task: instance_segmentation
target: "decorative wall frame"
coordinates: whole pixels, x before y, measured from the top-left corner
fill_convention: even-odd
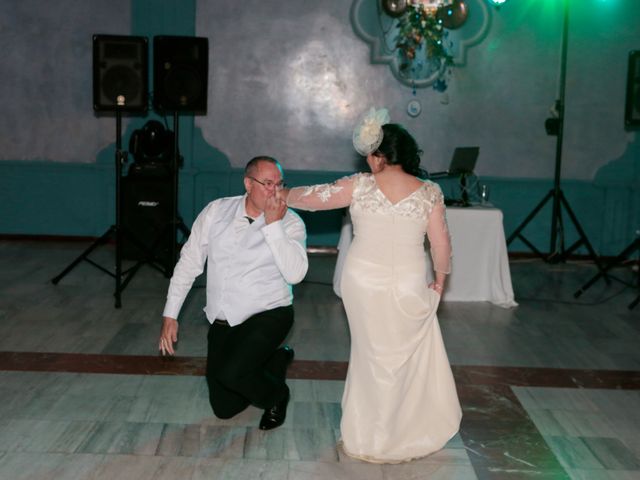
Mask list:
[[[407,66],[407,59],[397,46],[397,38],[400,31],[400,19],[386,14],[382,7],[381,0],[353,0],[350,12],[350,20],[355,34],[369,45],[371,64],[387,64],[395,78],[403,84],[412,88],[423,88],[431,86],[437,90],[444,91],[447,86],[447,78],[451,68],[462,67],[466,62],[467,50],[473,46],[479,44],[487,35],[491,22],[491,12],[484,0],[464,0],[464,5],[468,10],[468,17],[460,28],[445,30],[442,40],[448,56],[446,61],[433,61],[423,47],[411,60],[411,65]]]

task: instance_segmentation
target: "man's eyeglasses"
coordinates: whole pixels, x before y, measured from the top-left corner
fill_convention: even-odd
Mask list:
[[[256,182],[269,189],[274,188],[278,190],[282,189],[286,187],[286,185],[284,181],[274,182],[270,180],[261,181],[253,177],[250,176],[246,177]]]

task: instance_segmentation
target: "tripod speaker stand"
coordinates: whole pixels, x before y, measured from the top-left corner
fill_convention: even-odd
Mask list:
[[[507,245],[517,238],[524,242],[531,250],[546,261],[551,262],[562,262],[581,245],[585,246],[591,258],[597,266],[601,274],[608,280],[598,257],[563,192],[560,185],[564,123],[564,107],[566,76],[568,26],[569,14],[569,0],[564,0],[560,79],[559,96],[556,102],[557,118],[548,119],[546,123],[547,133],[557,136],[555,161],[554,182],[553,187],[507,239]],[[522,231],[550,200],[552,201],[551,233],[549,253],[545,254],[538,249],[522,235]],[[564,227],[562,213],[564,208],[577,232],[580,237],[569,248],[565,248],[564,235]]]
[[[160,112],[173,112],[173,124],[175,137],[173,157],[173,171],[177,172],[179,155],[178,149],[179,139],[179,113],[198,114],[206,114],[207,106],[208,62],[208,39],[204,37],[172,36],[155,36],[154,41],[154,94],[153,101],[155,109]],[[178,177],[176,172],[173,176],[172,188],[174,199],[171,221],[171,227],[174,235],[179,229],[186,238],[189,233],[178,213],[177,206]],[[177,261],[177,242],[172,242],[171,258],[173,266]]]
[[[109,227],[106,232],[102,235],[79,256],[73,261],[58,275],[52,279],[52,283],[56,284],[79,264],[83,261],[86,261],[97,268],[115,279],[115,308],[121,308],[121,293],[139,268],[138,264],[133,268],[123,272],[122,267],[122,250],[121,250],[124,233],[122,227],[122,205],[120,192],[122,176],[122,166],[127,160],[127,153],[122,151],[121,138],[121,119],[122,113],[119,106],[124,105],[124,96],[118,102],[118,106],[115,111],[116,115],[116,143],[115,164],[116,206],[115,210],[116,220],[115,224]],[[115,239],[115,272],[110,271],[92,260],[88,257],[95,249],[113,239]],[[136,239],[132,237],[132,241],[138,243]]]
[[[622,265],[635,252],[640,252],[640,237],[637,238],[625,248],[608,264],[604,267],[602,271],[598,273],[583,285],[579,290],[575,292],[574,297],[578,298],[600,278],[613,268]],[[631,311],[640,301],[640,260],[637,265],[639,269],[636,273],[637,277],[635,287],[638,291],[638,296],[627,306]],[[630,286],[627,282],[622,282]]]
[[[146,112],[148,99],[148,38],[139,36],[93,35],[93,106],[95,111],[115,112],[116,124],[115,180],[116,196],[115,223],[57,276],[52,279],[52,283],[56,284],[84,260],[115,279],[115,308],[121,308],[121,294],[143,263],[151,263],[154,256],[155,243],[151,250],[124,228],[122,222],[123,214],[121,189],[123,165],[127,162],[127,153],[122,151],[122,112]],[[115,240],[115,272],[103,267],[88,257],[97,248],[111,240]],[[145,259],[126,271],[122,267],[122,245],[125,238],[137,247],[148,251]],[[157,268],[156,263],[151,264]]]

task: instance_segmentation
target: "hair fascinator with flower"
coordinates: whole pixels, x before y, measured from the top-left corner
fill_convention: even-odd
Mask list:
[[[354,129],[352,138],[354,147],[359,154],[366,156],[376,150],[380,145],[383,139],[383,133],[382,126],[390,122],[390,117],[387,109],[383,108],[379,109],[371,108]]]

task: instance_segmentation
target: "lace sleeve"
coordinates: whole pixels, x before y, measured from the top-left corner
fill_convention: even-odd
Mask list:
[[[430,251],[433,263],[434,271],[446,274],[449,274],[451,270],[451,257],[452,251],[449,231],[446,219],[446,213],[443,196],[439,187],[437,191],[434,195],[434,205],[430,212],[427,227],[427,234],[430,244]]]
[[[321,184],[303,187],[297,187],[290,189],[286,201],[288,206],[297,209],[310,211],[323,210],[328,210],[346,207],[350,205],[352,199],[355,176],[344,177],[332,183]]]

